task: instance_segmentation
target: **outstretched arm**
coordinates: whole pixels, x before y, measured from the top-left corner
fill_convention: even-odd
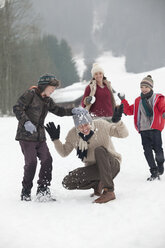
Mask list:
[[[129,104],[125,98],[125,94],[123,93],[118,93],[118,97],[120,98],[121,102],[124,106],[124,109],[123,110],[124,114],[129,115],[133,115],[134,109],[134,105],[129,105]]]
[[[50,99],[49,106],[49,111],[54,114],[58,116],[71,116],[72,114],[72,108],[66,108],[58,106],[53,100],[54,99]]]
[[[122,121],[121,120],[122,115],[123,111],[123,104],[122,104],[119,106],[115,107],[114,113],[112,118],[112,122],[109,127],[109,135],[112,136],[120,138],[124,138],[128,136],[128,131],[126,127]]]
[[[51,139],[54,143],[56,149],[59,154],[63,157],[65,157],[69,155],[72,151],[74,147],[72,141],[71,143],[70,136],[71,138],[70,131],[68,134],[66,138],[66,141],[63,145],[62,142],[59,140],[60,136],[60,125],[57,126],[57,128],[53,122],[49,122],[45,127],[45,128],[49,135]]]
[[[111,136],[119,138],[124,138],[128,136],[129,134],[128,130],[124,123],[120,120],[119,122],[115,123],[110,123],[109,132],[109,136]]]
[[[69,155],[72,151],[74,148],[72,144],[73,143],[71,143],[66,140],[66,141],[63,145],[62,142],[59,140],[55,140],[54,143],[55,148],[60,155],[60,156],[65,157]]]

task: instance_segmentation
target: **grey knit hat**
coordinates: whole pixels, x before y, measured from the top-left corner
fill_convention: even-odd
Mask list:
[[[74,123],[75,125],[75,127],[77,127],[81,125],[87,124],[89,124],[87,123],[92,124],[92,118],[89,113],[88,110],[81,107],[76,107],[72,109]]]
[[[143,80],[142,80],[140,85],[142,86],[146,86],[150,88],[151,90],[153,87],[153,80],[151,76],[151,75],[146,76],[148,77],[143,78]]]

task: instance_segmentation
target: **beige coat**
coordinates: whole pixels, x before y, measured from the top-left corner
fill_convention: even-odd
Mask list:
[[[121,162],[121,155],[115,151],[115,149],[111,140],[111,136],[117,137],[120,138],[124,138],[128,136],[128,131],[126,127],[122,121],[120,121],[117,123],[110,123],[104,120],[100,119],[99,120],[95,120],[93,121],[94,129],[94,133],[93,135],[88,142],[88,149],[87,158],[84,158],[83,162],[87,165],[93,164],[96,162],[95,159],[94,151],[96,147],[102,146],[106,148],[111,154],[113,154],[116,159],[120,162]],[[65,143],[63,145],[60,140],[54,140],[54,144],[57,151],[62,157],[69,155],[72,151],[74,149],[78,150],[77,149],[79,143],[80,137],[78,134],[78,130],[74,127],[68,132]]]

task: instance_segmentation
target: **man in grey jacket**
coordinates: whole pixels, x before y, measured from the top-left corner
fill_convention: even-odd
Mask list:
[[[51,138],[54,143],[56,149],[59,154],[64,157],[70,154],[74,148],[75,150],[76,148],[78,157],[85,163],[85,167],[81,167],[74,170],[70,172],[63,180],[63,186],[68,189],[87,189],[94,188],[94,193],[92,196],[96,195],[100,197],[93,202],[98,203],[104,203],[115,199],[114,186],[113,180],[116,176],[120,170],[121,155],[116,152],[111,140],[111,136],[122,138],[127,137],[128,133],[127,129],[122,121],[120,120],[122,115],[123,109],[123,105],[118,106],[120,107],[116,107],[112,119],[112,124],[106,121],[101,119],[92,121],[92,119],[87,110],[81,107],[72,109],[75,126],[68,133],[64,144],[63,145],[59,139],[60,133],[60,126],[56,127],[53,122],[48,123],[45,127]]]

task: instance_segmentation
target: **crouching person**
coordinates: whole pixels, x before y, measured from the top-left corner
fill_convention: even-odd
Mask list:
[[[100,120],[93,120],[87,110],[81,107],[75,108],[72,110],[75,127],[74,127],[68,132],[65,143],[63,145],[59,139],[60,133],[60,126],[56,127],[53,122],[48,123],[46,127],[45,127],[51,138],[54,143],[56,149],[59,154],[64,157],[70,154],[74,148],[77,150],[77,156],[84,162],[85,166],[76,169],[72,171],[64,178],[62,183],[64,187],[71,190],[76,189],[95,189],[92,195],[100,196],[93,202],[98,203],[105,203],[115,199],[114,186],[113,180],[116,176],[120,170],[121,156],[115,150],[112,142],[110,137],[112,136],[120,138],[128,137],[128,132],[123,122],[120,120],[122,115],[123,109],[123,105],[121,105],[117,108],[116,108],[112,119],[112,123],[108,123],[107,121],[99,119]]]

